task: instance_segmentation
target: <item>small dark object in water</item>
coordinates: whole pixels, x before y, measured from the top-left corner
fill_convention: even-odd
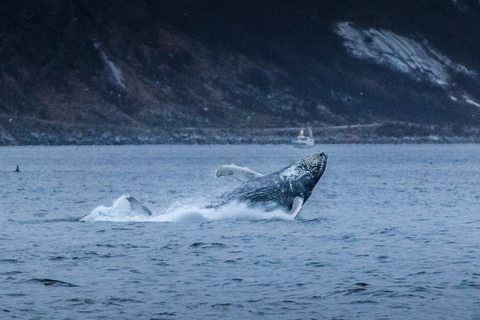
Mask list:
[[[35,279],[31,279],[28,281],[40,283],[46,286],[69,287],[78,287],[77,285],[70,283],[58,280],[45,278],[46,279],[40,278],[33,278]]]
[[[364,286],[368,286],[368,284],[364,283],[355,283],[356,286],[360,286],[363,287]]]
[[[20,172],[18,164],[15,171],[16,172]]]

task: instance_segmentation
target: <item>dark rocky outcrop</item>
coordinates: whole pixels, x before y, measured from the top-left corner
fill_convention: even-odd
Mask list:
[[[277,1],[137,0],[133,1],[53,0],[5,0],[0,3],[0,145],[25,144],[194,143],[288,142],[295,130],[287,130],[310,123],[318,137],[326,142],[365,141],[422,140],[463,141],[479,141],[480,109],[480,23],[480,4],[476,1],[459,0],[353,1]],[[349,42],[365,46],[363,54],[347,47],[345,36],[338,31],[339,23],[347,23],[362,36]],[[413,63],[411,70],[385,62],[387,54],[397,60],[400,51],[406,49],[403,63]],[[403,46],[379,52],[378,40],[389,37]],[[446,82],[435,82],[437,66],[444,66]],[[392,46],[388,39],[379,45]],[[362,128],[355,134],[351,128]]]

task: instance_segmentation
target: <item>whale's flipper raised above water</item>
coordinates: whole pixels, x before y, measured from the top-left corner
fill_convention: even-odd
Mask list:
[[[152,212],[144,205],[139,202],[136,198],[130,196],[126,198],[128,200],[130,204],[131,210],[137,213],[137,214],[141,214],[149,216],[153,215],[152,214]]]
[[[255,179],[255,178],[262,177],[263,175],[250,169],[246,167],[240,167],[234,164],[230,164],[232,165],[222,165],[217,168],[216,175],[217,179],[218,177],[227,176],[232,177],[243,182],[244,182]]]
[[[303,198],[297,196],[293,201],[293,203],[291,211],[288,213],[294,217],[295,218],[301,210],[303,206],[304,201]]]

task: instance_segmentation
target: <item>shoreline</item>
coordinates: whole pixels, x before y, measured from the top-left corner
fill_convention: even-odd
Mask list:
[[[286,139],[282,137],[262,137],[252,138],[232,137],[221,139],[214,139],[210,140],[203,137],[197,137],[190,139],[169,139],[165,141],[153,138],[137,137],[115,136],[110,138],[90,139],[72,139],[59,137],[56,139],[50,136],[45,139],[34,139],[37,141],[5,143],[0,141],[0,147],[19,146],[103,146],[126,145],[269,145],[286,145],[291,144],[291,139]],[[315,145],[336,144],[438,144],[480,144],[480,137],[461,137],[443,136],[421,137],[352,137],[343,139],[341,138],[315,138]]]
[[[0,122],[0,146],[31,145],[143,145],[147,144],[158,145],[239,144],[290,144],[302,127],[266,128],[232,128],[210,127],[151,127],[139,125],[92,124],[80,123],[73,124],[61,123],[48,123],[26,119],[15,119],[15,121],[8,121]],[[316,144],[425,144],[480,143],[480,128],[472,126],[457,127],[453,125],[436,126],[403,122],[378,122],[362,124],[313,126],[312,129]]]

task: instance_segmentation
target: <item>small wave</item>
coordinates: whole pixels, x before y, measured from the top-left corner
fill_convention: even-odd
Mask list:
[[[191,243],[190,247],[195,248],[214,248],[212,247],[218,248],[227,247],[225,244],[221,243],[210,243],[196,242],[192,244]]]
[[[42,220],[36,220],[20,221],[16,221],[20,224],[35,224],[52,223],[56,223],[69,222],[67,223],[73,222],[78,223],[79,219],[79,217],[69,217],[65,218],[51,219]],[[11,222],[16,222],[13,220],[11,220]]]
[[[112,207],[101,206],[96,208],[89,214],[80,219],[80,221],[89,222],[169,222],[196,221],[240,220],[268,220],[272,219],[289,220],[293,220],[292,216],[279,209],[270,211],[266,211],[256,207],[252,208],[247,206],[246,204],[233,202],[224,206],[215,209],[211,208],[207,209],[192,205],[184,205],[174,204],[164,213],[154,213],[150,216],[132,211],[129,201],[127,200],[128,196],[123,196],[114,201]]]
[[[0,259],[0,264],[7,263],[5,264],[9,263],[7,264],[13,263],[11,264],[18,263],[22,263],[24,262],[16,259]]]
[[[58,280],[43,278],[32,278],[34,279],[30,279],[29,282],[39,283],[44,285],[47,286],[68,287],[77,287],[77,285],[70,283]]]

